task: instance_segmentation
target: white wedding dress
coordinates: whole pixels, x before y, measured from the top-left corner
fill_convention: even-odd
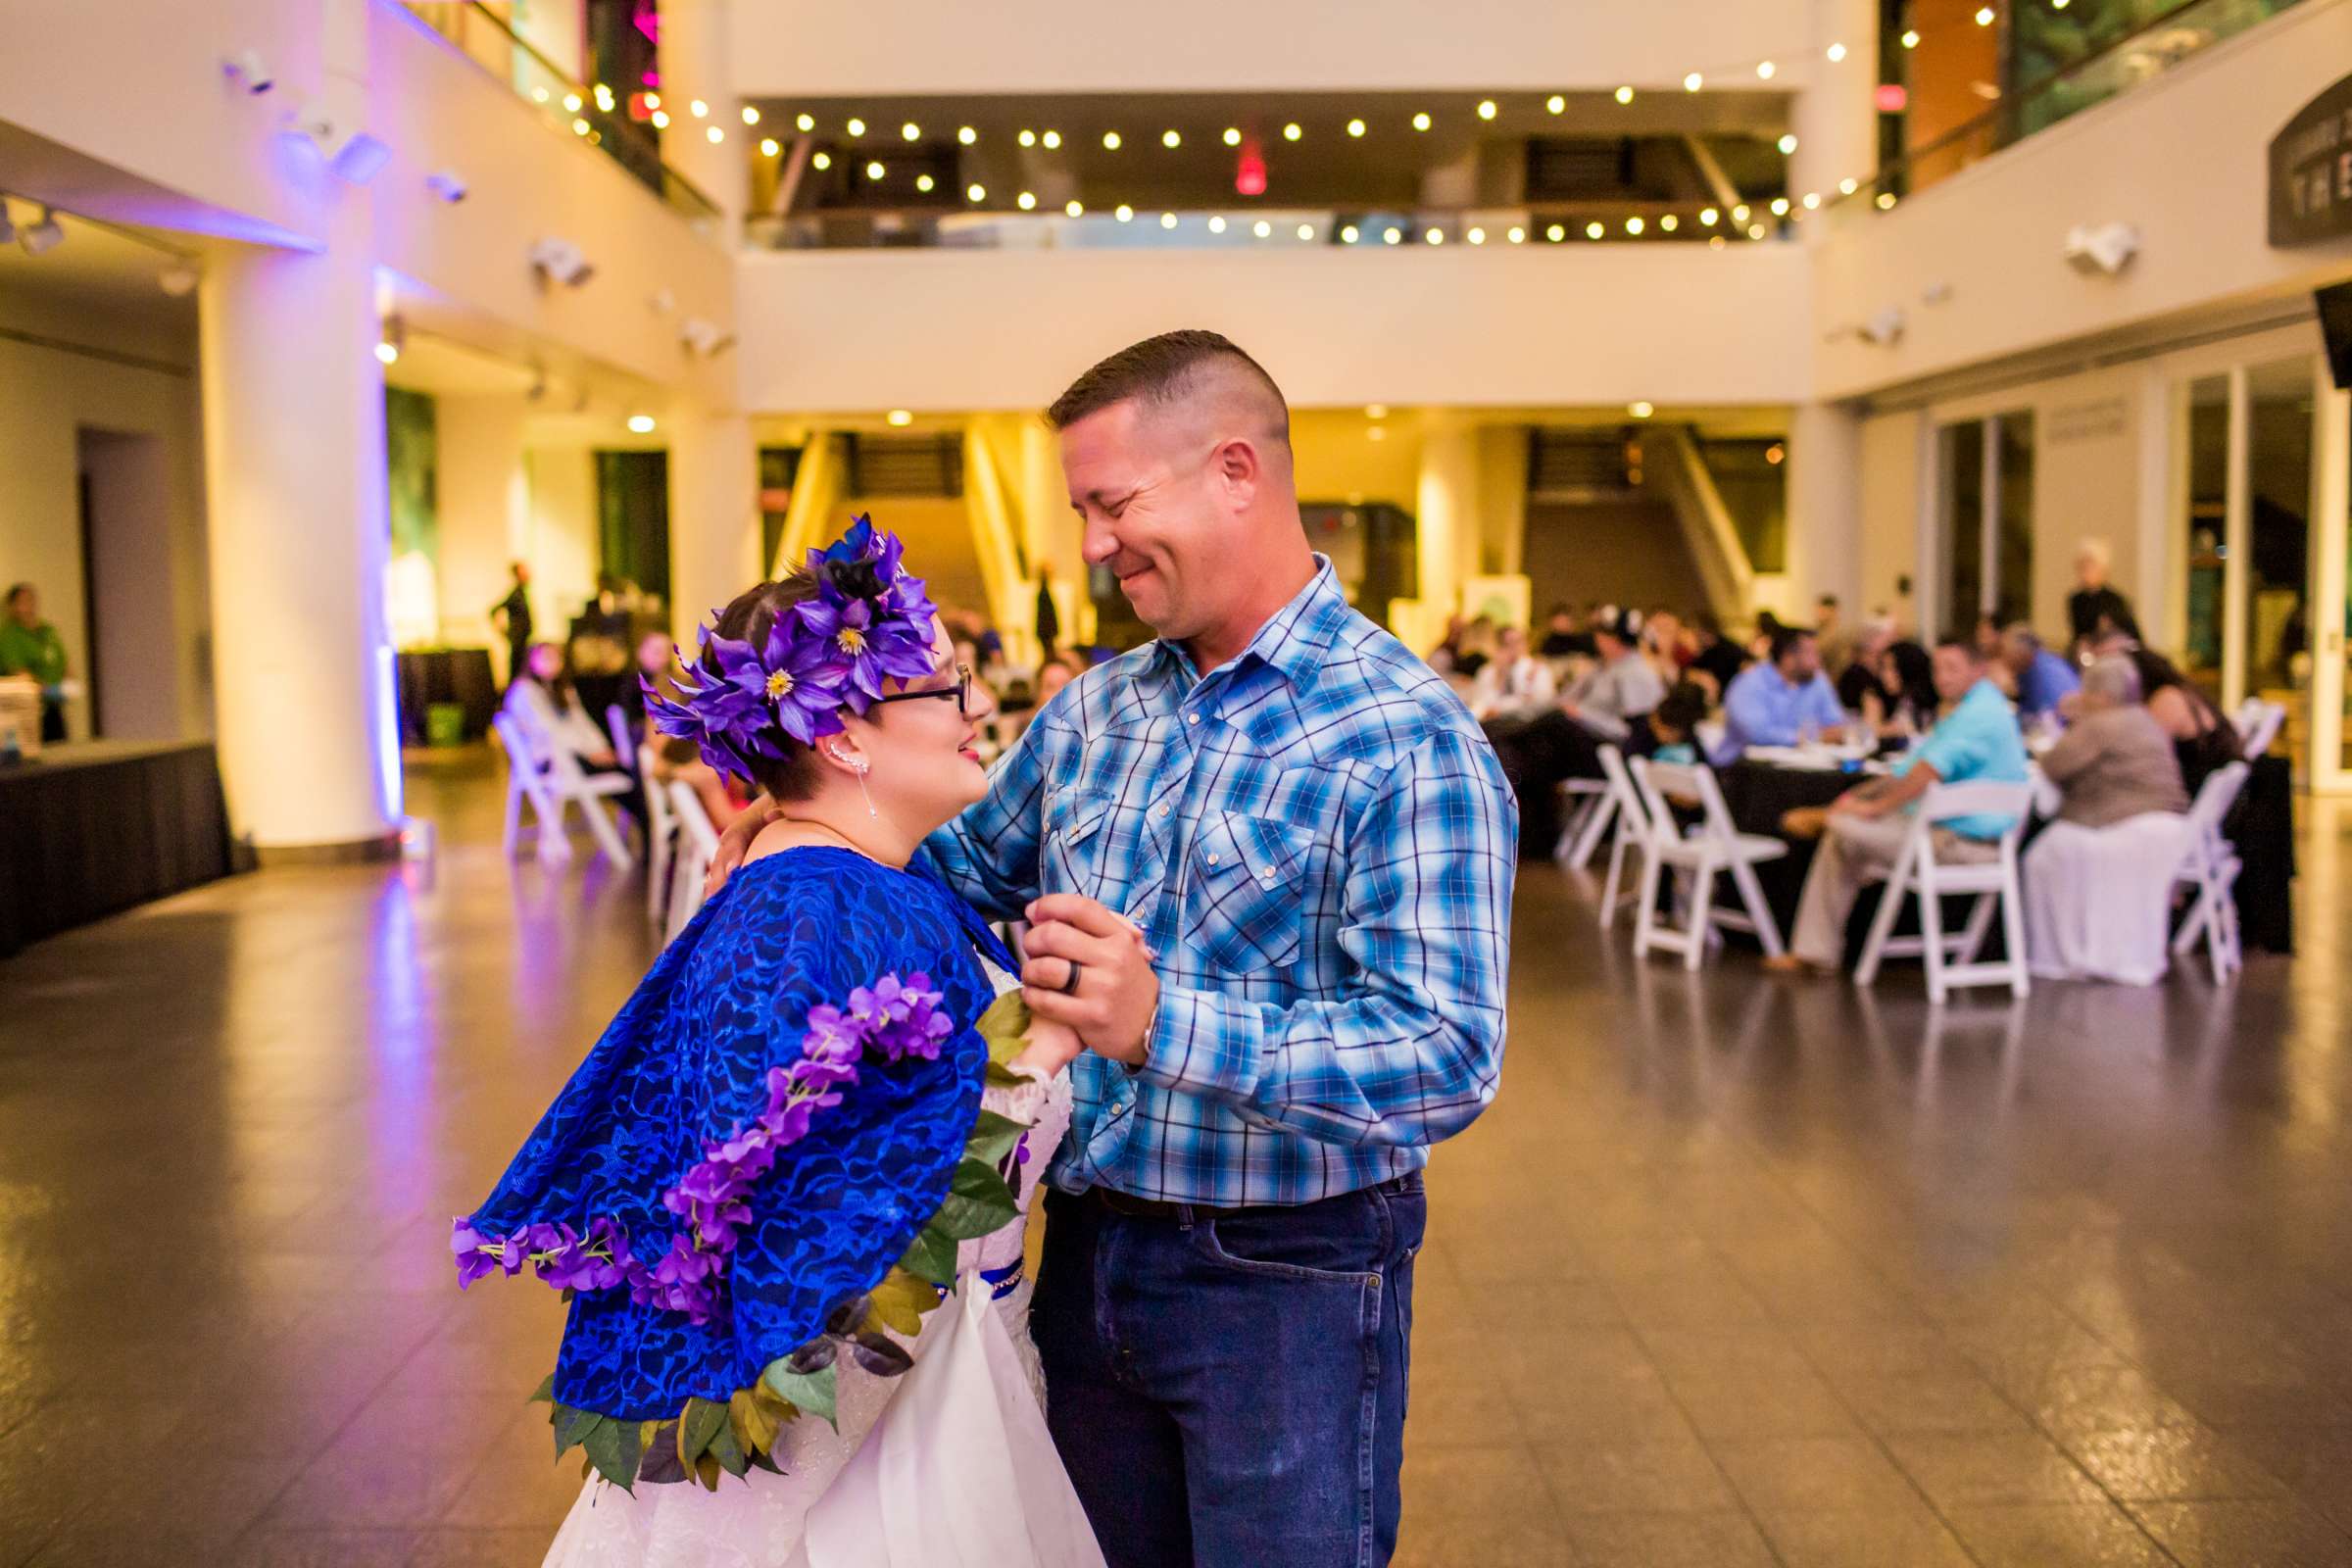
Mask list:
[[[547,1568],[1102,1568],[1104,1562],[1045,1426],[1042,1376],[1027,1326],[1031,1287],[1022,1269],[1024,1222],[1039,1181],[1070,1122],[1071,1090],[1067,1072],[983,1093],[983,1107],[1033,1124],[1016,1193],[1023,1215],[987,1237],[961,1244],[956,1291],[923,1321],[910,1371],[882,1379],[842,1358],[837,1399],[838,1430],[807,1415],[787,1424],[772,1453],[783,1475],[753,1470],[744,1478],[723,1477],[715,1494],[695,1483],[640,1484],[632,1494],[592,1476],[545,1558]]]

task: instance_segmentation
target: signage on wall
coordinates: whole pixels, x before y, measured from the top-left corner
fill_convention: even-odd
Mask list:
[[[2268,241],[2275,248],[2290,248],[2352,235],[2352,75],[2323,91],[2290,120],[2271,142]]]

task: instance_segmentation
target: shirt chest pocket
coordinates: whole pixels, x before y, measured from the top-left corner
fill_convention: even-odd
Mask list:
[[[1044,891],[1073,893],[1098,900],[1103,896],[1103,859],[1110,835],[1104,830],[1110,802],[1106,799],[1079,794],[1066,794],[1055,801],[1055,823],[1046,837]]]
[[[1236,974],[1289,968],[1299,958],[1304,906],[1302,882],[1308,865],[1308,835],[1303,831],[1233,812],[1214,812],[1203,821],[1191,846],[1184,915],[1184,942],[1209,969]]]

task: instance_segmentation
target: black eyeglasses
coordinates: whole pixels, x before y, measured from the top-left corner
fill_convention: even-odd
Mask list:
[[[917,700],[954,698],[957,706],[959,716],[969,717],[969,695],[973,677],[969,664],[958,663],[956,667],[958,678],[956,686],[921,690],[911,690],[881,696],[871,700],[876,705]]]

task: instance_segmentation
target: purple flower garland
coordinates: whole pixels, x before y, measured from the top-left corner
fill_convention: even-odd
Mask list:
[[[527,1261],[550,1288],[595,1292],[626,1285],[633,1302],[684,1313],[698,1327],[726,1312],[722,1279],[738,1233],[753,1217],[745,1199],[773,1166],[778,1152],[805,1138],[816,1110],[841,1103],[843,1090],[858,1082],[858,1064],[869,1053],[892,1064],[911,1055],[934,1061],[956,1026],[937,1008],[943,997],[919,971],[902,980],[895,973],[852,992],[847,1012],[827,1004],[810,1009],[800,1060],[768,1071],[766,1107],[748,1125],[738,1122],[724,1139],[706,1141],[704,1157],[662,1199],[664,1207],[687,1222],[651,1265],[632,1254],[626,1230],[609,1216],[592,1218],[583,1237],[564,1223],[535,1223],[500,1237],[483,1233],[465,1216],[453,1221],[452,1247],[461,1290],[494,1271],[516,1276]]]

